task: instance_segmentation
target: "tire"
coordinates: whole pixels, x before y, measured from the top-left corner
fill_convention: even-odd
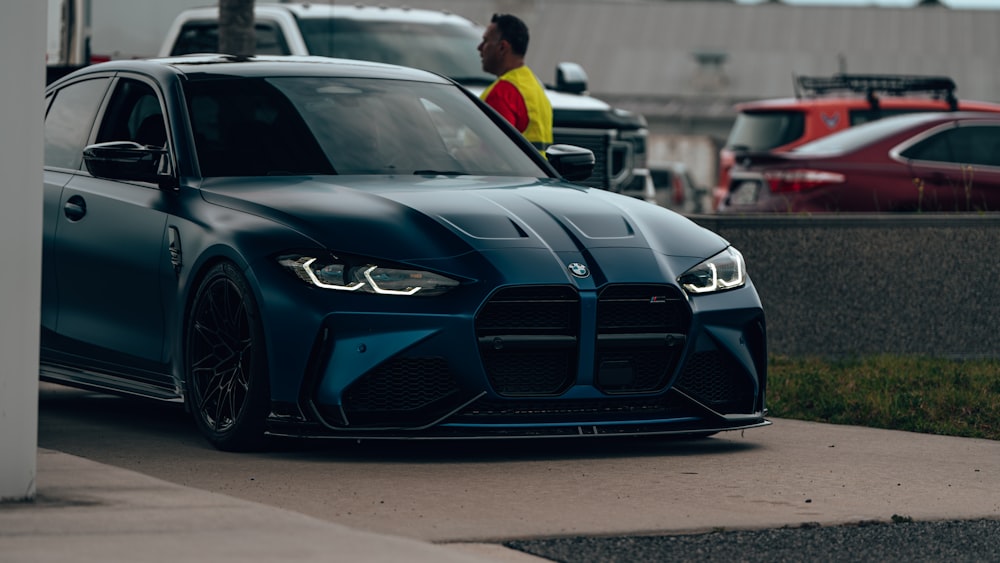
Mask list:
[[[260,448],[263,442],[270,396],[263,328],[258,309],[248,282],[232,263],[220,263],[207,272],[197,289],[185,326],[184,368],[186,401],[200,431],[217,449],[228,451],[250,451]]]

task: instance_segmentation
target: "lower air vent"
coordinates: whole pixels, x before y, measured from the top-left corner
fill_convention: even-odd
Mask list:
[[[395,358],[375,368],[350,386],[344,394],[343,408],[350,425],[367,424],[385,424],[414,425],[431,421],[436,412],[447,408],[440,406],[444,403],[451,405],[452,401],[445,401],[458,392],[456,381],[444,359],[436,358]]]
[[[709,351],[694,353],[687,361],[681,374],[674,387],[698,401],[722,413],[740,412],[749,412],[753,411],[754,389],[750,377],[738,364],[722,351]]]

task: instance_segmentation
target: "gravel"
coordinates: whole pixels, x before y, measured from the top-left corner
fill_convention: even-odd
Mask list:
[[[695,562],[841,562],[913,562],[917,561],[982,562],[999,561],[1000,520],[989,519],[965,521],[915,522],[903,517],[894,517],[894,523],[865,523],[826,527],[807,525],[802,527],[747,531],[720,531],[691,535],[605,537],[574,537],[505,542],[505,546],[547,559],[565,563],[668,561],[672,563]]]

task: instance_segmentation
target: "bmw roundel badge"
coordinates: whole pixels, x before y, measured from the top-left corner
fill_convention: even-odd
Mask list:
[[[568,268],[572,275],[579,278],[587,278],[590,274],[588,267],[584,264],[576,262],[568,264]]]

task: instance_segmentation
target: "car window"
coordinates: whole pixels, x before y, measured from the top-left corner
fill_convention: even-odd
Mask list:
[[[193,21],[185,24],[181,30],[170,54],[175,56],[198,53],[214,53],[219,52],[218,39],[218,21]],[[274,22],[256,22],[254,28],[256,43],[255,54],[286,55],[291,54],[284,35],[279,27]]]
[[[121,79],[116,86],[98,133],[97,142],[122,141],[133,141],[143,145],[161,147],[165,146],[167,138],[163,114],[160,103],[155,91],[149,84],[134,79]]]
[[[424,69],[457,79],[481,78],[488,83],[495,78],[482,71],[477,46],[481,38],[481,32],[470,27],[447,24],[430,24],[410,22],[362,21],[348,19],[304,18],[298,21],[310,54],[387,63]]]
[[[1000,126],[984,125],[969,125],[948,129],[921,141],[901,153],[903,157],[917,160],[993,166],[1000,166]]]
[[[397,80],[300,77],[282,77],[265,79],[251,78],[197,80],[186,83],[186,98],[202,176],[249,176],[290,174],[451,174],[547,176],[546,172],[455,85],[431,84]]]
[[[753,151],[766,151],[789,143],[801,138],[804,132],[805,117],[801,111],[769,111],[767,112],[741,112],[737,116],[726,144],[727,147]]]
[[[858,109],[849,111],[849,121],[852,126],[870,122],[887,117],[912,113],[922,112],[941,111],[941,108],[929,108],[925,109],[917,108],[907,108],[883,109]]]
[[[110,78],[99,78],[72,83],[57,91],[46,115],[44,132],[45,142],[45,165],[60,168],[79,169],[82,163],[82,151],[88,139],[99,107],[107,89]]]

